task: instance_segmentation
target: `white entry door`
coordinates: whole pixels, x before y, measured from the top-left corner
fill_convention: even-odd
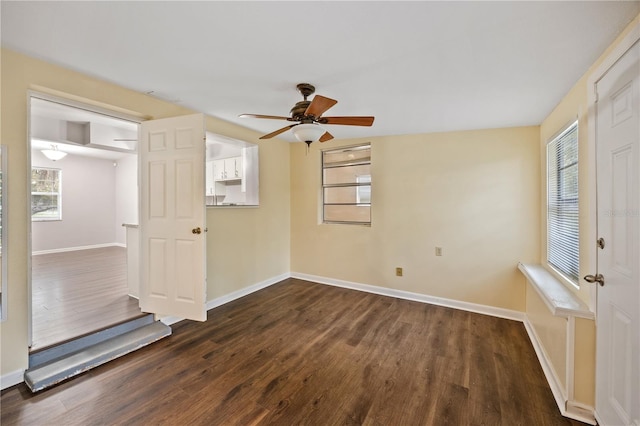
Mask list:
[[[597,320],[596,417],[601,425],[640,425],[640,247],[639,243],[640,237],[640,121],[639,117],[640,99],[640,46],[636,43],[597,83],[596,115],[598,236],[603,239],[604,247],[598,249],[598,271],[603,277],[604,285],[597,287]]]
[[[206,320],[205,298],[206,288],[205,261],[206,240],[204,172],[205,166],[205,139],[204,118],[202,114],[192,115],[142,122],[139,146],[140,168],[140,235],[140,306],[142,311],[202,321]]]

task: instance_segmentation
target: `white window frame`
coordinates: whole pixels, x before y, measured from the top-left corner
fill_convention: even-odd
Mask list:
[[[31,203],[33,203],[33,195],[40,195],[55,194],[57,197],[57,211],[58,213],[56,217],[38,217],[34,216],[32,211],[31,220],[35,222],[56,221],[62,221],[62,170],[56,168],[44,167],[32,166],[32,176],[33,174],[33,170],[52,170],[57,172],[58,186],[57,192],[48,193],[46,192],[33,192],[33,186],[31,189]]]
[[[546,199],[547,207],[547,256],[546,261],[548,266],[568,282],[579,289],[579,269],[580,265],[579,234],[579,161],[578,122],[574,121],[547,142],[547,195]],[[575,149],[575,162],[568,164],[560,164],[561,149],[568,143],[576,145],[569,149]],[[566,171],[572,167],[575,171],[575,185],[571,187],[569,196],[563,195],[569,180],[563,181],[563,177],[567,177]]]

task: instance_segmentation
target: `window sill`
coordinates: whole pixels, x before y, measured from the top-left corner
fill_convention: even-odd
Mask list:
[[[577,317],[589,319],[594,319],[594,313],[589,310],[588,306],[552,274],[540,265],[519,263],[518,268],[525,276],[529,282],[543,300],[554,316],[569,317]]]

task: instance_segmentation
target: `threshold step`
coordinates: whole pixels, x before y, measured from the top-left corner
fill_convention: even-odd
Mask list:
[[[171,335],[171,328],[159,321],[149,324],[92,345],[51,361],[29,369],[24,373],[24,381],[32,392],[36,392],[54,385],[126,354],[148,345],[165,337]]]
[[[104,328],[48,347],[40,348],[32,351],[29,356],[29,368],[32,369],[38,366],[69,355],[87,347],[91,346],[112,338],[118,335],[126,333],[147,325],[152,324],[155,320],[153,314],[144,314],[139,317],[108,326]]]

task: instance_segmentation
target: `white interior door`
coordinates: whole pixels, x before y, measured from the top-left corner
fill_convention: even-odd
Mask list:
[[[205,298],[206,288],[205,261],[206,239],[205,208],[205,130],[203,114],[192,115],[142,122],[139,148],[141,185],[140,232],[141,236],[140,253],[140,306],[143,311],[201,321],[206,320]]]
[[[596,122],[598,213],[598,234],[604,241],[604,247],[598,250],[598,271],[603,277],[605,286],[598,286],[597,297],[597,356],[596,379],[596,417],[601,425],[640,425],[640,276],[639,272],[640,206],[640,171],[639,162],[640,128],[639,112],[640,102],[639,67],[640,45],[636,44],[611,68],[597,84]]]

